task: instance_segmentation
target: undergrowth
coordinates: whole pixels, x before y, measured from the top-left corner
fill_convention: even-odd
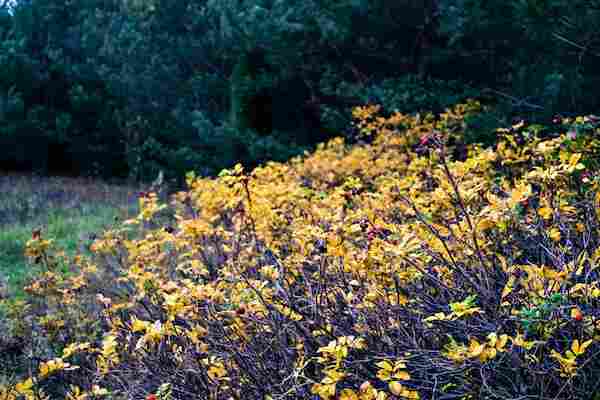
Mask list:
[[[560,121],[543,138],[524,122],[497,130],[495,147],[460,144],[466,119],[482,110],[477,102],[469,102],[436,114],[379,116],[376,105],[354,109],[356,125],[370,144],[349,147],[339,138],[287,163],[271,163],[247,172],[239,165],[211,180],[188,175],[188,190],[175,194],[168,204],[162,204],[153,192],[141,194],[139,215],[104,233],[91,246],[91,257],[62,255],[47,234],[34,231],[26,249],[31,262],[46,270],[26,286],[27,300],[4,303],[9,318],[1,338],[3,365],[13,365],[15,375],[0,387],[1,400],[58,398],[83,399],[399,399],[592,399],[599,391],[600,287],[598,283],[600,180],[598,173],[599,121],[594,116]],[[65,267],[76,272],[68,277],[56,272]]]

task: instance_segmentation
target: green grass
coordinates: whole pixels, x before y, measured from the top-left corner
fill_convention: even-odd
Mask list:
[[[90,236],[113,226],[116,222],[134,215],[137,207],[135,194],[137,190],[123,185],[112,185],[99,181],[68,178],[45,178],[33,176],[0,174],[0,297],[18,298],[23,295],[23,286],[31,275],[40,270],[29,262],[24,255],[25,245],[30,238],[34,229],[41,228],[43,237],[53,239],[56,247],[71,255],[86,250],[91,242]]]
[[[0,272],[8,282],[9,296],[21,295],[21,289],[31,272],[35,272],[36,268],[27,261],[24,255],[24,248],[27,241],[31,238],[32,230],[42,225],[44,237],[53,238],[57,247],[64,250],[69,254],[75,254],[89,243],[90,235],[110,227],[113,220],[121,214],[118,208],[107,206],[86,206],[83,211],[71,212],[63,210],[55,210],[51,211],[45,223],[33,222],[26,224],[3,227],[0,233]]]

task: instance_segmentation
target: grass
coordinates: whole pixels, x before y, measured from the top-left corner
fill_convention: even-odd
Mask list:
[[[32,230],[41,227],[44,236],[53,238],[58,246],[71,255],[84,250],[91,243],[91,235],[113,225],[117,220],[126,218],[134,214],[137,206],[137,189],[131,186],[112,184],[91,179],[56,177],[42,177],[31,175],[0,173],[0,297],[18,297],[22,295],[22,287],[35,269],[26,259],[23,254],[25,243],[31,238]]]

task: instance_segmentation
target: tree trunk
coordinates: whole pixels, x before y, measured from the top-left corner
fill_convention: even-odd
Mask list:
[[[247,85],[249,79],[252,79],[252,69],[250,64],[248,52],[244,52],[240,56],[237,63],[234,68],[230,80],[230,110],[229,121],[232,127],[242,130],[249,127],[248,105],[250,97]]]

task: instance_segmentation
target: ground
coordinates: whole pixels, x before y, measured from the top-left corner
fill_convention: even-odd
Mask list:
[[[20,288],[34,267],[29,265],[23,254],[24,245],[31,236],[34,229],[40,228],[49,237],[55,238],[58,245],[70,252],[84,251],[94,234],[118,220],[127,218],[136,213],[138,188],[123,184],[111,184],[91,179],[59,177],[43,177],[32,175],[0,172],[0,251],[0,297],[20,294]]]

